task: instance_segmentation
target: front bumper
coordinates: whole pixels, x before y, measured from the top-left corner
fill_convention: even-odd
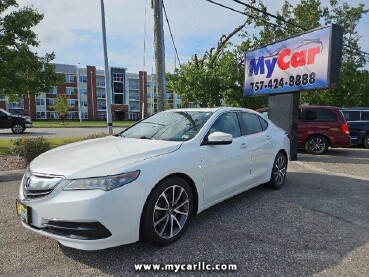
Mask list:
[[[25,124],[26,128],[32,128],[33,126],[33,124],[31,123],[27,123]]]
[[[97,250],[135,242],[139,240],[139,231],[140,219],[145,197],[143,193],[138,189],[142,186],[136,181],[125,186],[110,191],[92,190],[62,191],[62,188],[57,188],[47,196],[33,200],[19,200],[24,205],[31,208],[31,222],[28,224],[22,222],[23,226],[35,232],[57,240],[62,244],[69,247],[85,250]]]

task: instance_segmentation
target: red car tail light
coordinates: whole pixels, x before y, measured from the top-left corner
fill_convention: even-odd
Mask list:
[[[348,125],[347,123],[342,123],[341,126],[341,131],[344,133],[349,134],[349,130]]]

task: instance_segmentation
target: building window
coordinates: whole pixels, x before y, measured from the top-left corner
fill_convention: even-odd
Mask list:
[[[75,89],[70,87],[67,87],[66,90],[66,94],[69,95],[74,95],[75,93]]]
[[[97,87],[105,87],[105,82],[103,81],[97,81],[96,84]]]
[[[87,83],[87,76],[83,75],[80,75],[79,78],[79,82],[82,83]]]
[[[36,118],[39,119],[46,119],[46,113],[44,112],[36,112]]]
[[[59,116],[57,112],[51,112],[47,113],[49,114],[49,119],[59,119]]]
[[[124,82],[124,74],[122,73],[113,73],[113,81],[116,82]]]
[[[66,76],[65,74],[65,82],[68,83],[74,83],[74,79],[75,75],[71,74],[67,74]]]
[[[83,88],[80,89],[80,94],[83,95],[87,95],[87,89]]]
[[[58,90],[56,86],[54,86],[50,92],[52,94],[57,94],[58,92]]]
[[[81,106],[86,107],[88,106],[87,101],[83,101],[82,99],[81,104]]]
[[[82,112],[81,114],[83,119],[88,119],[88,113],[86,112]]]
[[[55,103],[55,99],[54,98],[52,99],[47,99],[47,105],[49,106],[53,106]]]
[[[96,97],[98,98],[105,99],[106,97],[106,96],[105,92],[101,91],[97,91],[97,93]]]
[[[114,88],[113,86],[114,93],[123,93],[123,87],[124,89],[123,84],[124,83],[114,83]]]
[[[106,103],[104,102],[99,101],[98,103],[97,101],[97,109],[100,110],[105,110],[106,108]]]
[[[123,94],[114,94],[114,104],[124,104],[123,99]]]
[[[78,112],[68,112],[67,114],[67,118],[70,119],[78,119]]]
[[[71,107],[75,107],[77,100],[73,99],[69,99],[67,100],[68,102],[68,106]]]
[[[36,105],[39,106],[44,106],[45,104],[45,99],[42,99],[36,98]]]

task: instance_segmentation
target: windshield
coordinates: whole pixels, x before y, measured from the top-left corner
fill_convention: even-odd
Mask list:
[[[145,119],[137,124],[122,132],[119,136],[130,138],[153,139],[158,140],[181,141],[187,141],[193,138],[207,121],[213,113],[211,112],[185,111],[174,111],[172,112],[162,112],[149,117]]]
[[[0,111],[9,116],[12,115],[10,113],[2,109],[0,109]]]

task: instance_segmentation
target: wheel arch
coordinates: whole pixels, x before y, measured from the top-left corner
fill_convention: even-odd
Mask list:
[[[326,139],[327,139],[329,145],[327,146],[331,147],[331,141],[329,137],[327,135],[319,133],[312,133],[314,134],[309,134],[306,138],[304,142],[304,147],[306,143],[311,137],[317,136],[324,137]]]
[[[140,239],[141,241],[142,222],[143,212],[145,209],[149,198],[157,187],[159,183],[167,179],[174,177],[178,177],[184,179],[189,185],[190,186],[193,197],[193,214],[197,214],[199,201],[199,194],[196,187],[195,183],[191,177],[184,173],[176,172],[178,173],[172,173],[164,177],[158,181],[147,196],[143,207],[142,208],[141,212],[139,228],[139,233]]]

